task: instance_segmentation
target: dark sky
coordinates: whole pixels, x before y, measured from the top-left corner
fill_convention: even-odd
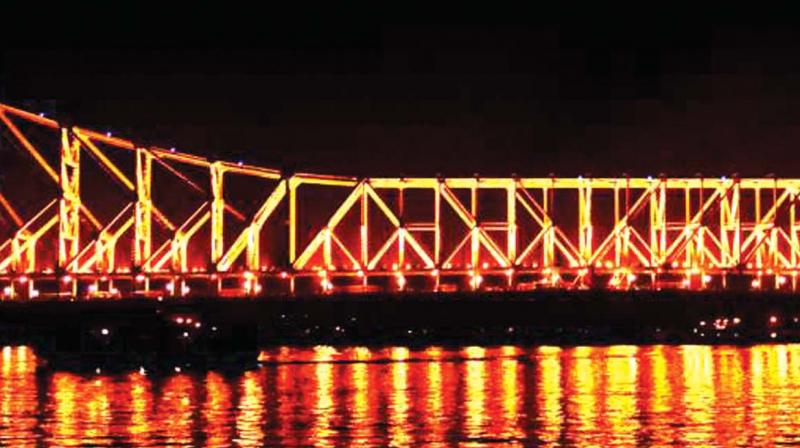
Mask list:
[[[458,16],[447,11],[426,17],[408,12],[323,11],[286,15],[258,10],[235,12],[174,10],[155,13],[108,11],[104,18],[84,19],[48,8],[31,22],[4,19],[0,49],[0,101],[47,112],[99,130],[110,130],[135,140],[217,157],[306,171],[362,175],[526,175],[669,175],[722,174],[800,176],[800,32],[776,20],[712,18],[713,14],[651,13],[634,18],[525,13]]]

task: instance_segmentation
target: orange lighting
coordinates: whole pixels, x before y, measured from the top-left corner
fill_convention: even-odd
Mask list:
[[[45,281],[103,283],[101,293],[94,287],[80,291],[96,298],[118,293],[112,282],[171,281],[162,287],[170,295],[186,296],[191,292],[186,280],[210,292],[225,287],[217,273],[245,280],[244,295],[262,292],[258,272],[277,273],[293,295],[296,281],[319,276],[322,287],[317,293],[329,293],[340,278],[383,276],[390,272],[429,273],[438,280],[419,287],[439,291],[440,268],[455,276],[468,276],[470,281],[446,286],[475,290],[486,279],[476,274],[517,276],[521,283],[536,283],[553,288],[645,288],[680,287],[700,290],[716,279],[715,287],[728,288],[727,278],[745,266],[752,273],[775,276],[774,287],[794,291],[800,263],[799,221],[795,208],[800,179],[793,178],[663,177],[468,177],[438,178],[362,177],[283,172],[238,161],[218,161],[174,149],[155,148],[115,136],[69,125],[0,103],[0,135],[4,145],[22,153],[55,192],[28,216],[15,208],[26,201],[28,185],[10,184],[0,194],[0,211],[18,231],[0,241],[0,281],[29,287],[19,289],[23,298]],[[97,188],[95,178],[79,175],[94,162],[123,188],[127,205],[109,216],[97,214],[84,192]],[[155,179],[154,165],[170,172],[176,182],[205,200],[185,212],[160,208],[153,199],[168,193],[183,202],[182,191]],[[266,194],[229,188],[233,175],[272,182]],[[424,219],[409,219],[406,195],[413,191],[429,194],[430,199],[414,201]],[[60,137],[54,145],[38,146],[35,129],[51,129]],[[669,266],[700,278],[666,279],[654,275]],[[129,152],[133,168],[118,166],[116,154]],[[321,202],[330,203],[333,211],[321,220]],[[486,288],[518,288],[517,282],[509,281]],[[752,289],[765,288],[762,277],[751,280]],[[284,236],[264,231],[271,226],[283,228]],[[247,214],[233,204],[254,203]],[[372,287],[391,289],[396,285],[377,281]],[[195,182],[198,173],[206,174],[211,182]],[[554,200],[553,192],[563,192],[569,200]],[[493,199],[484,192],[502,192],[502,200]],[[765,190],[773,192],[770,202],[760,199]],[[485,221],[485,210],[492,210],[492,221]],[[339,200],[328,192],[345,191]],[[0,177],[10,168],[0,165]],[[576,220],[555,219],[568,214]],[[44,242],[54,234],[54,244]],[[104,212],[111,206],[99,203]]]

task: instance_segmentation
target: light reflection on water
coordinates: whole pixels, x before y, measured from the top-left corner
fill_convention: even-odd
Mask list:
[[[262,368],[234,374],[219,372],[188,372],[159,376],[138,374],[83,374],[37,369],[36,355],[27,347],[3,347],[0,359],[0,446],[149,445],[238,446],[289,445],[344,446],[483,445],[494,442],[520,446],[756,446],[800,443],[800,354],[800,344],[746,347],[668,346],[552,347],[377,348],[355,347],[276,348],[261,353]]]

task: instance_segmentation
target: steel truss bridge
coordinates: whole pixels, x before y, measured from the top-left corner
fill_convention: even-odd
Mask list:
[[[796,209],[800,179],[672,177],[622,178],[362,178],[302,173],[292,173],[234,162],[218,161],[174,150],[144,145],[0,104],[0,291],[4,300],[44,297],[87,298],[142,296],[158,298],[195,295],[246,296],[366,292],[503,290],[604,288],[611,289],[764,289],[794,291],[797,287],[800,247]]]

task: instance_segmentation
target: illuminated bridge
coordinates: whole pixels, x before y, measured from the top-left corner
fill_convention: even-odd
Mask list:
[[[530,178],[363,178],[286,172],[230,161],[218,161],[172,149],[147,146],[108,134],[58,122],[38,114],[0,105],[0,291],[4,300],[56,297],[70,298],[317,295],[368,292],[470,291],[560,289],[796,290],[800,251],[796,208],[800,179],[716,177]]]

